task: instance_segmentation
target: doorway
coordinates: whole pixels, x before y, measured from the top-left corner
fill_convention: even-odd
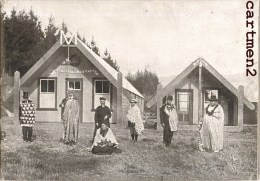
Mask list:
[[[176,108],[178,116],[179,124],[184,125],[188,125],[192,124],[193,120],[193,109],[192,105],[193,101],[193,90],[191,89],[177,89],[175,93],[176,98],[175,100]]]
[[[66,89],[65,87],[66,92],[64,93],[67,93],[67,90],[70,89],[74,90],[75,94],[74,94],[76,99],[79,101],[80,111],[80,122],[84,121],[82,120],[83,116],[82,108],[83,104],[83,79],[79,78],[66,78]]]

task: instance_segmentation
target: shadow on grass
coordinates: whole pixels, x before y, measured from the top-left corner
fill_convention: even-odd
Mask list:
[[[183,141],[178,141],[180,142],[177,142],[173,145],[169,146],[172,148],[177,150],[176,151],[183,153],[190,153],[190,154],[198,151],[198,144],[195,142],[191,142],[187,143]]]
[[[156,140],[149,138],[144,138],[143,137],[142,142],[150,143],[148,142],[154,142],[152,143],[156,142]]]

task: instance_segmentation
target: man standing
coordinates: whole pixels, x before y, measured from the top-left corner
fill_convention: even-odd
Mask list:
[[[96,108],[95,115],[95,127],[92,141],[93,143],[96,134],[96,130],[100,128],[103,122],[105,124],[110,128],[109,118],[111,118],[111,113],[110,108],[105,105],[106,99],[103,97],[98,98],[100,99],[100,103],[101,105]]]
[[[74,90],[68,90],[68,98],[65,105],[64,112],[62,118],[64,121],[64,126],[66,130],[65,133],[64,143],[67,144],[74,145],[76,144],[78,140],[79,126],[79,104],[77,100],[75,99],[74,94],[75,93]]]
[[[28,92],[23,92],[23,99],[21,103],[20,102],[19,111],[19,120],[22,127],[23,139],[24,141],[28,142],[28,141],[32,142],[32,139],[33,125],[35,122],[35,112],[34,105],[33,101],[29,100],[28,96]]]
[[[166,105],[167,101],[167,96],[165,96],[162,101],[162,107],[160,109],[160,118],[161,118],[162,112],[164,110],[162,110],[165,105]],[[165,131],[163,131],[163,143],[165,143],[165,138],[166,136]],[[161,122],[162,125],[162,121],[161,121]],[[160,119],[161,120],[163,120],[161,119]]]
[[[168,95],[166,104],[161,107],[160,110],[160,120],[163,127],[164,128],[163,133],[163,140],[166,146],[170,146],[173,135],[174,134],[172,133],[177,131],[178,120],[177,113],[175,107],[172,103],[173,97]]]

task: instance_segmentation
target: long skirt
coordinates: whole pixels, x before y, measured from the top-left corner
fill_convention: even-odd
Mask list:
[[[201,133],[201,137],[203,148],[208,149],[206,150],[218,151],[223,149],[223,143],[224,129],[224,125],[223,120],[215,118],[216,117],[205,115],[204,119],[200,133]]]

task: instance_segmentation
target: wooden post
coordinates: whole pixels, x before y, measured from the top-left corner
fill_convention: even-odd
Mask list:
[[[238,121],[239,131],[242,131],[243,129],[243,113],[244,105],[243,101],[244,97],[244,87],[240,85],[238,88]]]
[[[120,72],[118,72],[117,79],[117,113],[116,120],[117,118],[117,123],[118,125],[120,120],[121,122],[122,128],[124,125],[124,123],[122,109],[122,104],[123,88],[123,84],[122,73]]]
[[[17,70],[14,74],[14,92],[13,90],[14,98],[14,106],[13,104],[14,108],[13,108],[14,110],[14,124],[18,125],[19,123],[19,112],[20,96],[20,72],[18,71]]]
[[[157,89],[156,95],[157,111],[157,128],[158,130],[163,128],[161,127],[163,126],[158,126],[161,125],[160,122],[160,108],[162,105],[162,94],[163,86],[160,84],[158,84]]]
[[[260,133],[260,105],[259,107],[260,103],[260,94],[258,94],[258,98],[257,111],[257,124],[258,132],[257,130],[258,136],[257,134],[258,143],[259,143]],[[258,172],[257,170],[258,176],[257,174],[257,179],[260,180],[260,153],[259,155],[260,151],[260,144],[258,144],[257,145],[257,164]],[[260,53],[260,48],[258,48],[258,56]],[[258,72],[258,80],[260,80],[260,75]],[[258,25],[260,22],[260,18],[258,18]],[[260,36],[258,36],[258,43],[260,40]],[[260,69],[260,65],[258,63],[258,70]],[[259,11],[258,17],[260,16],[260,12]],[[260,3],[259,1],[259,7],[257,8],[260,8]]]
[[[199,69],[199,82],[198,97],[198,123],[202,115],[202,63],[200,60]]]

